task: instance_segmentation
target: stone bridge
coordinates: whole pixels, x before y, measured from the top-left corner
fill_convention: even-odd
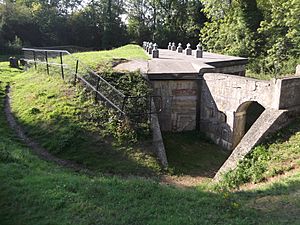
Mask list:
[[[247,59],[204,52],[202,58],[195,58],[195,52],[191,55],[168,50],[160,49],[160,57],[146,62],[131,62],[120,65],[119,69],[140,68],[153,86],[154,94],[162,96],[162,111],[158,115],[160,130],[177,132],[189,130],[197,130],[206,134],[217,144],[228,150],[234,150],[229,158],[217,173],[216,178],[219,178],[221,174],[235,168],[238,162],[242,158],[269,133],[277,130],[286,125],[298,110],[300,103],[300,77],[296,77],[266,81],[249,78],[244,76]]]

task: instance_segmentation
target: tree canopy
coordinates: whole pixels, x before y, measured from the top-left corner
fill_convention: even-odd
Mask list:
[[[300,58],[300,0],[146,0],[37,0],[1,0],[0,5],[0,49],[11,49],[22,46],[50,46],[73,45],[98,49],[108,49],[120,46],[129,42],[141,43],[146,40],[156,42],[159,46],[166,47],[168,42],[172,42],[185,44],[189,42],[194,46],[200,41],[206,50],[240,56],[248,57],[257,65],[262,65],[265,69],[274,71],[283,66],[282,62]]]

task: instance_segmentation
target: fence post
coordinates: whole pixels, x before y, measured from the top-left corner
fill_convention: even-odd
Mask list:
[[[80,61],[76,60],[75,74],[74,77],[74,85],[76,85],[77,80],[78,66],[79,62]]]
[[[64,72],[63,63],[63,59],[62,52],[60,52],[60,56],[61,68],[61,72],[62,78],[64,81]]]
[[[95,99],[96,104],[98,101],[97,100],[98,96],[98,92],[100,83],[100,77],[98,77],[96,86]]]
[[[152,100],[154,105],[154,100],[153,96],[150,95],[149,98],[149,121],[151,124],[151,120],[152,108]]]
[[[45,51],[45,55],[46,63],[47,74],[49,75],[49,70],[48,57],[48,53],[49,52]]]
[[[128,96],[124,96],[122,104],[122,108],[121,109],[123,113],[125,109],[125,105],[128,98]]]
[[[35,69],[37,69],[36,58],[36,53],[37,52],[33,51],[33,55],[34,61]]]

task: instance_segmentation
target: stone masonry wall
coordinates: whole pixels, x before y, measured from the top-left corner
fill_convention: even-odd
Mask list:
[[[208,135],[216,144],[220,145],[226,149],[232,149],[235,120],[239,106],[246,102],[254,101],[257,102],[266,108],[273,108],[270,106],[274,105],[273,98],[275,98],[279,95],[276,93],[278,85],[276,81],[263,81],[255,79],[238,76],[214,73],[208,73],[204,75],[204,81],[202,86],[201,101],[201,111],[200,130]]]
[[[155,80],[157,81],[152,81],[152,83],[155,95],[158,95],[162,97],[162,111],[159,115],[160,125],[162,131],[175,131],[177,132],[185,130],[195,130],[196,111],[197,93],[197,85],[195,80]]]
[[[279,107],[280,109],[284,109],[293,107],[298,106],[300,105],[300,77],[291,77],[293,78],[288,78],[281,80],[280,81],[280,88],[281,92],[279,102]]]

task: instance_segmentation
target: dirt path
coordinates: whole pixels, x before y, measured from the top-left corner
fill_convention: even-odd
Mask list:
[[[48,161],[53,162],[63,167],[71,169],[78,172],[79,171],[85,172],[90,174],[91,172],[87,170],[87,169],[80,165],[70,161],[61,159],[50,154],[47,150],[42,147],[36,142],[30,138],[26,136],[23,128],[19,125],[15,119],[11,110],[10,87],[11,86],[7,86],[6,89],[6,95],[4,105],[5,103],[5,107],[4,109],[6,118],[8,123],[10,127],[23,142],[37,155],[44,160]]]

